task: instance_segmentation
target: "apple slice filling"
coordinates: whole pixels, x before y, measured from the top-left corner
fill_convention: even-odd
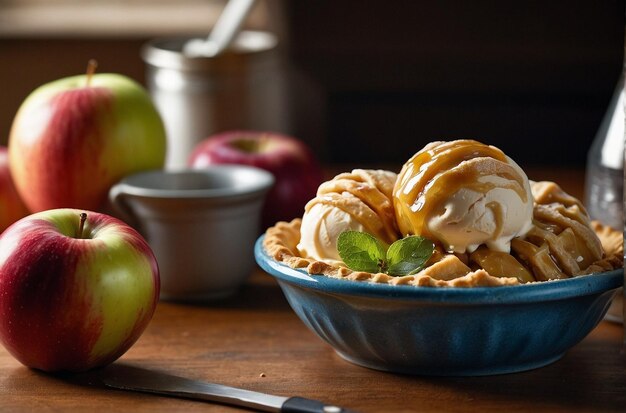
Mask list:
[[[470,260],[481,268],[485,270],[491,275],[497,277],[516,277],[522,283],[535,281],[533,274],[526,268],[512,255],[504,252],[496,251],[492,251],[484,247],[480,247],[470,255]]]

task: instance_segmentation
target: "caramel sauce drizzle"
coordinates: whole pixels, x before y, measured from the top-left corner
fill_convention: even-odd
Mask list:
[[[442,213],[445,201],[460,189],[465,188],[484,194],[497,187],[503,187],[515,191],[524,202],[528,202],[528,195],[524,186],[524,178],[499,149],[471,140],[462,140],[449,142],[435,142],[414,155],[404,166],[394,188],[394,204],[399,228],[403,235],[414,234],[432,238],[427,223],[433,213]],[[533,228],[524,239],[513,238],[511,255],[482,247],[467,257],[472,265],[487,269],[490,274],[496,276],[516,276],[521,282],[540,281],[574,276],[599,258],[589,247],[589,237],[595,236],[592,230],[581,232],[588,227],[588,218],[580,201],[564,193],[558,187],[552,188],[544,187],[540,198],[535,200],[539,204],[563,204],[554,210],[562,217],[582,225],[578,230],[565,225],[566,220],[549,217],[539,219],[534,212]],[[486,207],[492,210],[497,227],[493,239],[499,237],[504,226],[504,218],[501,205],[492,201]],[[488,176],[496,176],[504,179],[497,183],[479,179]]]
[[[483,176],[496,175],[506,179],[511,183],[503,186],[514,190],[525,203],[528,197],[524,187],[524,178],[510,165],[504,153],[498,149],[473,140],[458,140],[458,141],[438,143],[426,146],[423,150],[415,154],[403,167],[394,190],[394,200],[399,227],[403,235],[413,234],[432,237],[427,225],[427,221],[433,211],[440,209],[447,198],[463,187],[485,194],[496,187],[495,183],[478,181]],[[503,218],[499,208],[494,210],[498,225],[497,236],[502,231]],[[490,158],[491,161],[471,162],[474,158]],[[463,165],[459,165],[465,161],[470,161]]]

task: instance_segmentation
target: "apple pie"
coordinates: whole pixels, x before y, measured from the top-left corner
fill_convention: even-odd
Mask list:
[[[502,286],[567,278],[617,269],[623,266],[623,238],[621,232],[591,220],[581,202],[552,182],[531,182],[517,164],[496,148],[471,140],[430,143],[406,163],[399,175],[389,171],[357,169],[337,176],[319,187],[316,197],[307,204],[303,217],[289,222],[280,222],[266,231],[264,246],[268,254],[276,260],[295,268],[305,268],[310,273],[367,282],[437,287]],[[339,233],[349,230],[369,233],[386,245],[404,236],[412,234],[425,236],[434,242],[435,250],[423,269],[414,275],[397,276],[351,270],[345,266],[338,254],[336,244]]]

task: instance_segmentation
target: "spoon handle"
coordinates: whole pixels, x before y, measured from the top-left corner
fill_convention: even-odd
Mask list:
[[[214,45],[214,54],[216,55],[220,53],[229,46],[234,37],[238,32],[255,2],[255,0],[229,0],[208,37],[206,41]]]

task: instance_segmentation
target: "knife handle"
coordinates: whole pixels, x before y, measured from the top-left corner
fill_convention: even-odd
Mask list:
[[[325,404],[319,401],[298,397],[291,397],[284,402],[280,411],[284,413],[354,413],[356,412],[336,406]]]

